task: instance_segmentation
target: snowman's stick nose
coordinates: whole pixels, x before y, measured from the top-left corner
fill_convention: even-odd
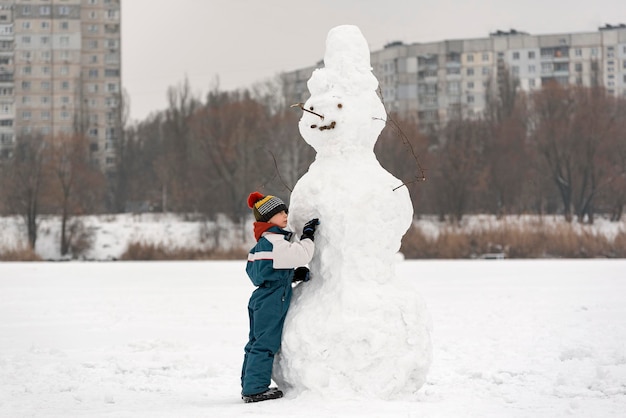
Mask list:
[[[297,103],[290,106],[291,107],[298,107],[304,111],[311,113],[319,117],[323,120],[324,120],[324,116],[313,111],[308,109],[304,108],[304,103]]]

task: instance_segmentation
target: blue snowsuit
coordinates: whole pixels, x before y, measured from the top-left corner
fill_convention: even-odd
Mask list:
[[[314,252],[314,242],[310,239],[291,242],[292,233],[270,223],[256,222],[254,227],[258,242],[249,252],[246,271],[253,284],[259,287],[252,293],[248,306],[250,326],[249,340],[246,346],[241,378],[242,388],[242,395],[252,395],[264,392],[270,386],[274,356],[279,350],[284,322],[292,295],[292,281],[294,269],[310,262]]]

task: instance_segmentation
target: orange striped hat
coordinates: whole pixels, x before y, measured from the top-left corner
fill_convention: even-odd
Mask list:
[[[282,211],[288,212],[288,209],[285,203],[278,197],[270,195],[264,196],[258,192],[252,192],[248,198],[248,205],[253,211],[256,220],[260,222],[268,222],[273,216]]]

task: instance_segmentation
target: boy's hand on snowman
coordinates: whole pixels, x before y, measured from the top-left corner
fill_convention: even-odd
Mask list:
[[[303,228],[302,237],[301,235],[301,240],[305,239],[309,239],[314,240],[314,235],[317,225],[319,225],[319,220],[318,218],[314,218],[306,223]]]
[[[308,282],[310,279],[310,272],[308,268],[306,267],[299,267],[295,269],[294,274],[292,281],[293,282],[301,282],[299,281]]]

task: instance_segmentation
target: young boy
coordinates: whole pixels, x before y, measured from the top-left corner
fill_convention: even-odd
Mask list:
[[[249,340],[246,346],[241,378],[242,390],[242,399],[247,403],[279,398],[283,396],[283,392],[274,387],[269,389],[271,378],[274,356],[280,347],[283,325],[292,295],[292,282],[309,280],[309,276],[307,267],[299,267],[311,262],[314,250],[314,233],[319,221],[314,219],[305,224],[300,240],[291,241],[293,233],[286,230],[288,215],[288,208],[280,198],[270,195],[264,196],[258,192],[252,192],[248,198],[248,204],[255,216],[254,233],[257,243],[250,251],[246,268],[247,273],[252,282],[257,288],[252,294],[248,306],[250,325]]]

